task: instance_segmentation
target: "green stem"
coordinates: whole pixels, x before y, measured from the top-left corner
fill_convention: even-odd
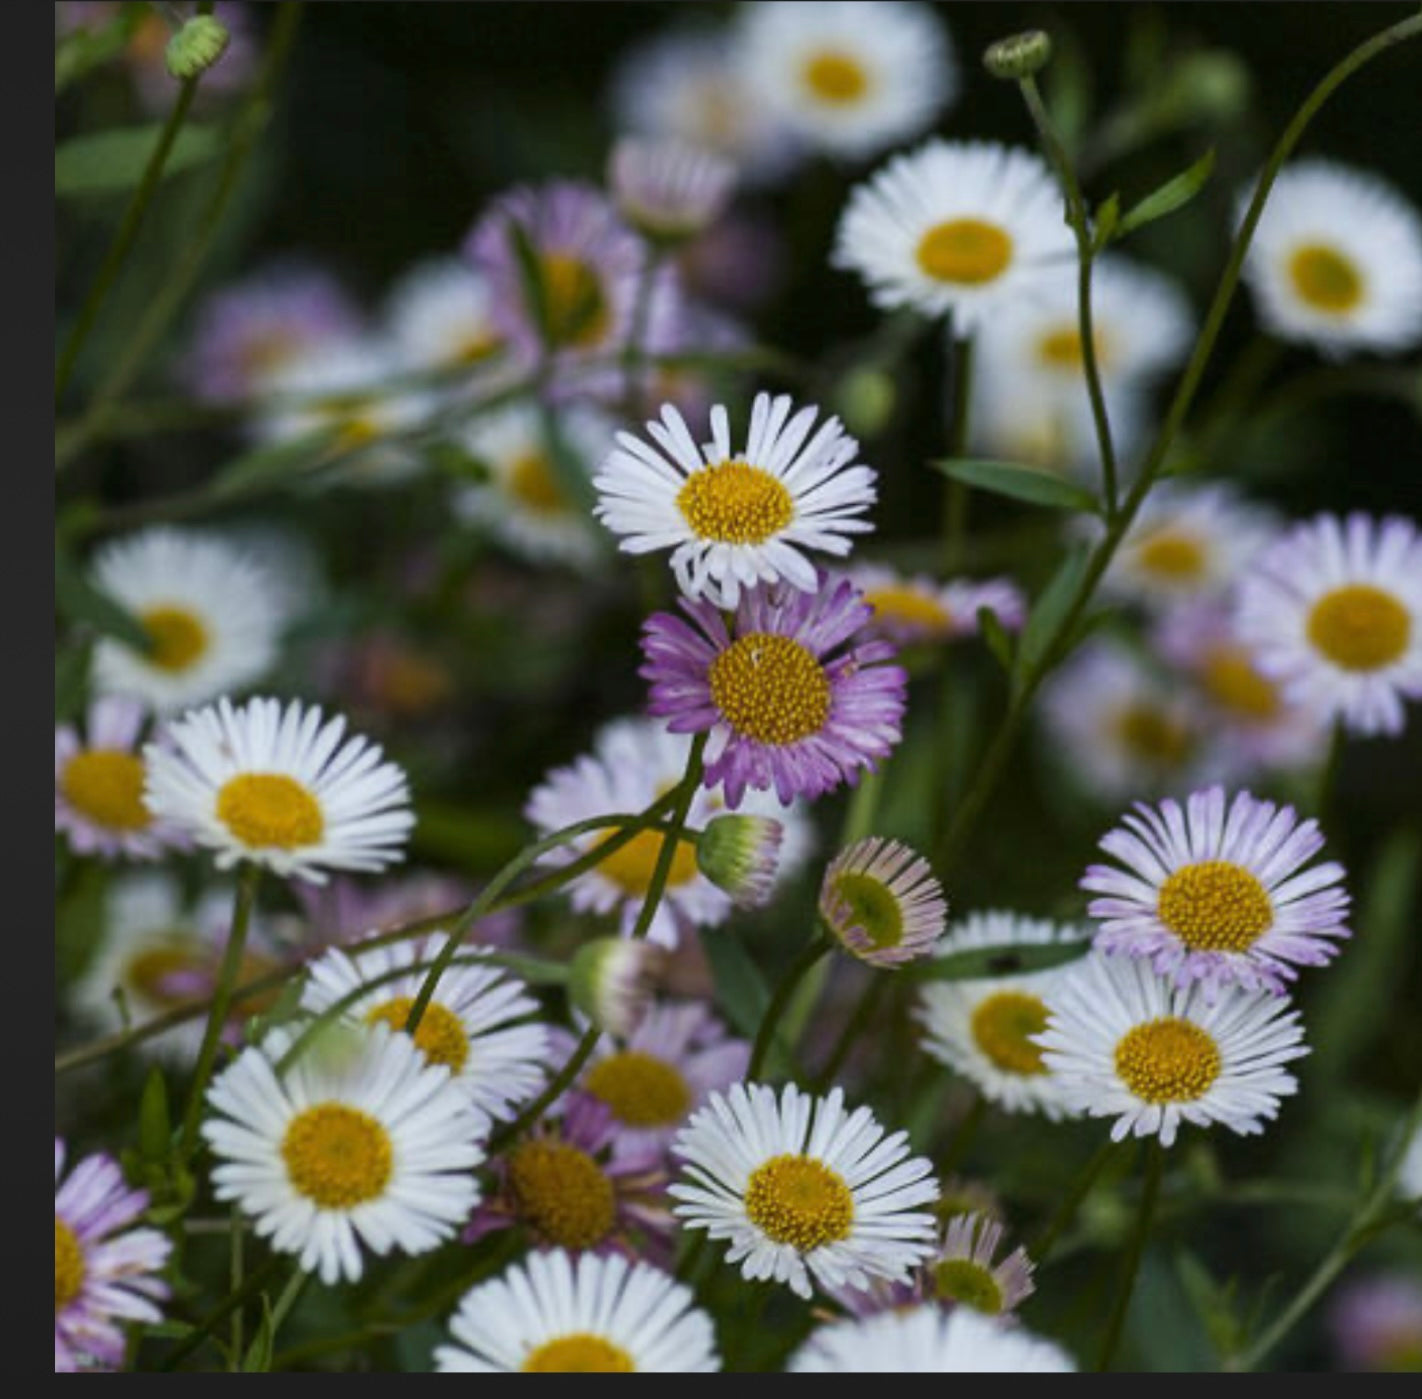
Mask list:
[[[948,459],[959,459],[965,455],[968,433],[973,362],[973,344],[970,339],[954,337],[950,321],[948,329],[948,350],[951,414],[948,435]],[[970,496],[968,485],[949,477],[944,498],[943,569],[949,575],[962,568],[967,534]]]
[[[1120,1340],[1152,1223],[1159,1194],[1164,1162],[1164,1150],[1157,1138],[1152,1137],[1147,1144],[1144,1181],[1136,1226],[1130,1241],[1118,1296],[1110,1318],[1096,1368],[1100,1372],[1109,1371]]]
[[[1042,1267],[1062,1235],[1074,1220],[1081,1205],[1109,1161],[1117,1155],[1120,1148],[1118,1143],[1107,1141],[1096,1152],[1076,1179],[1051,1220],[1030,1248],[1030,1255],[1037,1268]]]
[[[243,1257],[244,1227],[239,1209],[234,1205],[231,1209],[229,1289],[233,1293],[240,1293],[243,1283]],[[239,1306],[232,1313],[228,1370],[232,1372],[240,1370],[244,1344],[243,1310]]]
[[[1346,732],[1343,722],[1341,718],[1334,720],[1327,754],[1319,774],[1319,783],[1316,801],[1316,814],[1319,824],[1326,829],[1330,822],[1336,798],[1346,740]]]
[[[756,1081],[763,1068],[781,1018],[795,990],[803,978],[836,945],[822,933],[818,933],[790,964],[775,989],[759,1026],[745,1075],[746,1082]]]
[[[965,1114],[953,1136],[947,1150],[938,1158],[936,1166],[940,1180],[962,1161],[971,1145],[986,1114],[986,1102],[981,1094],[975,1094],[972,1104]]]
[[[198,1323],[194,1330],[179,1343],[156,1367],[161,1371],[171,1371],[189,1355],[199,1349],[229,1315],[259,1293],[284,1265],[284,1260],[278,1256],[272,1256],[246,1278],[241,1288],[231,1293]]]
[[[890,976],[876,973],[872,978],[851,1014],[818,1076],[816,1083],[817,1092],[825,1092],[832,1085],[851,1049],[870,1021],[890,986]]]
[[[241,964],[261,870],[260,866],[250,862],[243,865],[237,879],[231,928],[228,937],[186,1108],[177,1157],[179,1165],[187,1164],[196,1149],[206,1087],[211,1075],[236,988],[236,980]]]

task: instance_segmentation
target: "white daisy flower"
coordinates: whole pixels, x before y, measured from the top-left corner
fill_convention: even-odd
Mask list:
[[[1198,981],[1208,999],[1230,982],[1280,995],[1301,965],[1324,965],[1338,952],[1334,942],[1350,935],[1345,923],[1350,900],[1341,883],[1346,871],[1335,861],[1304,868],[1324,845],[1316,820],[1299,821],[1293,808],[1257,800],[1243,791],[1227,802],[1223,787],[1193,793],[1184,805],[1167,799],[1156,810],[1142,803],[1101,841],[1101,847],[1127,868],[1091,866],[1080,886],[1103,897],[1091,901],[1088,913],[1102,925],[1095,944],[1102,952],[1149,959],[1157,973],[1185,986]]]
[[[489,287],[466,262],[454,257],[435,257],[416,264],[398,280],[388,295],[384,317],[392,340],[405,364],[420,369],[482,368],[500,350],[502,338],[491,317]]]
[[[1241,497],[1235,489],[1223,483],[1192,485],[1166,481],[1151,491],[1119,546],[1102,581],[1112,594],[1158,607],[1222,594],[1236,584],[1244,571],[1277,536],[1278,526],[1274,513]]]
[[[244,859],[260,863],[280,875],[323,884],[330,870],[378,870],[403,859],[405,841],[414,823],[405,776],[397,766],[384,760],[381,748],[360,737],[345,739],[346,721],[341,715],[325,720],[321,709],[293,701],[284,709],[276,699],[254,699],[238,710],[224,697],[217,705],[194,711],[169,725],[171,749],[151,744],[144,750],[148,768],[147,803],[156,815],[184,829],[196,843],[214,851],[219,868],[228,869]]]
[[[867,182],[855,188],[840,222],[832,263],[859,274],[868,284],[874,305],[887,310],[909,306],[932,318],[952,313],[954,335],[971,336],[1007,306],[1038,293],[1042,279],[1057,275],[1076,258],[1075,243],[1063,217],[1063,198],[1047,165],[1034,154],[989,143],[950,143],[934,139],[910,153],[895,157]]]
[[[939,1192],[928,1160],[911,1156],[905,1132],[886,1135],[866,1106],[847,1113],[841,1088],[820,1099],[787,1084],[778,1101],[774,1088],[761,1084],[736,1084],[725,1094],[714,1094],[674,1141],[671,1152],[682,1160],[685,1181],[669,1187],[684,1227],[707,1230],[710,1239],[731,1241],[725,1261],[740,1264],[743,1277],[784,1282],[800,1297],[811,1297],[811,1276],[824,1287],[867,1287],[872,1276],[906,1281],[912,1268],[932,1254],[937,1244],[935,1217],[915,1207],[935,1201]]]
[[[1237,622],[1240,639],[1253,648],[1259,669],[1282,683],[1286,697],[1341,720],[1350,730],[1361,735],[1398,734],[1404,727],[1404,700],[1422,698],[1422,535],[1411,521],[1396,515],[1378,519],[1357,512],[1343,519],[1327,514],[1295,528],[1259,559],[1240,583]]]
[[[817,571],[802,550],[848,555],[853,535],[873,530],[870,521],[859,518],[877,498],[873,469],[853,464],[860,446],[831,416],[810,437],[820,410],[807,406],[791,417],[793,400],[761,393],[755,398],[745,452],[733,452],[727,410],[719,404],[711,410],[712,441],[698,448],[678,410],[665,404],[661,421],[646,424],[655,447],[624,431],[593,482],[601,498],[593,513],[621,540],[622,551],[637,554],[672,548],[671,566],[682,594],[690,598],[706,597],[720,607],[735,608],[742,589],[783,579],[806,593],[819,588]]]
[[[900,645],[947,642],[978,634],[980,609],[990,609],[1006,630],[1019,630],[1025,620],[1026,606],[1022,590],[1009,578],[979,580],[955,579],[945,583],[923,574],[909,576],[882,564],[859,564],[846,572],[874,612],[870,628]]]
[[[108,544],[95,558],[92,571],[93,586],[128,610],[152,637],[152,649],[145,654],[113,639],[100,639],[93,652],[93,684],[97,693],[129,696],[162,715],[246,688],[270,671],[287,618],[280,583],[246,551],[213,534],[159,526]]]
[[[437,1347],[434,1356],[437,1372],[490,1373],[655,1373],[715,1372],[720,1369],[712,1320],[695,1305],[691,1291],[654,1267],[616,1255],[600,1256],[585,1251],[576,1257],[559,1249],[530,1255],[499,1278],[467,1291],[449,1325],[454,1344]]]
[[[871,836],[843,849],[825,870],[817,908],[823,922],[848,953],[879,968],[895,968],[928,954],[943,932],[948,908],[942,885],[927,862],[902,842]]]
[[[1422,341],[1422,217],[1380,176],[1327,160],[1309,158],[1284,167],[1274,184],[1248,253],[1244,270],[1263,323],[1282,339],[1311,343],[1327,355],[1340,355],[1355,351],[1395,352]],[[1248,200],[1241,199],[1240,218]]]
[[[704,231],[721,216],[733,195],[736,179],[735,164],[718,154],[679,141],[624,137],[614,147],[609,163],[609,185],[620,213],[632,226],[655,242],[679,243]]]
[[[919,989],[914,1016],[924,1026],[923,1050],[972,1081],[987,1100],[1010,1112],[1037,1112],[1054,1121],[1067,1115],[1056,1083],[1034,1038],[1047,1024],[1047,993],[1067,968],[1013,974],[1010,955],[1002,974],[949,981],[926,981]],[[978,949],[1062,945],[1086,940],[1081,929],[1003,911],[975,912],[951,929],[935,950],[935,957],[943,958]]]
[[[903,1310],[886,1311],[860,1321],[841,1321],[820,1327],[792,1358],[787,1371],[796,1373],[1070,1373],[1077,1368],[1065,1350],[1018,1325],[988,1317],[962,1306],[947,1312],[934,1304]]]
[[[497,966],[460,965],[444,971],[416,1029],[415,1042],[429,1063],[446,1067],[474,1107],[494,1119],[510,1119],[521,1103],[531,1098],[544,1086],[549,1040],[545,1026],[533,1019],[541,1010],[521,981]],[[428,967],[444,946],[448,934],[440,932],[424,940],[368,949],[353,956],[333,947],[309,966],[309,977],[300,1005],[315,1015],[346,1002],[345,1017],[364,1024],[383,1023],[401,1032],[424,982]]]
[[[683,779],[692,741],[688,735],[670,733],[658,720],[637,718],[615,721],[596,733],[592,753],[549,773],[530,797],[524,812],[541,836],[602,814],[641,812]],[[643,831],[566,887],[576,909],[603,914],[617,912],[624,932],[630,932],[641,910],[662,846],[661,832]],[[730,896],[701,872],[694,844],[681,841],[673,857],[664,897],[652,920],[648,936],[661,946],[676,946],[682,926],[710,927],[724,923],[735,907]],[[742,814],[771,817],[782,825],[777,885],[803,865],[812,839],[808,819],[801,804],[783,806],[772,792],[749,791],[738,810]],[[721,791],[697,787],[688,812],[688,828],[701,829],[726,809]],[[554,868],[570,863],[609,838],[611,830],[583,836],[545,855],[541,862]]]
[[[475,415],[457,434],[458,443],[489,470],[488,481],[458,489],[453,506],[462,519],[488,528],[510,550],[536,563],[556,563],[588,569],[607,556],[605,538],[592,522],[582,501],[572,496],[557,469],[539,411],[523,403],[484,415]],[[589,476],[613,445],[614,423],[596,411],[580,407],[561,412],[557,427],[569,454]]]
[[[957,93],[956,64],[948,34],[931,6],[900,0],[835,0],[819,3],[787,3],[783,0],[765,0],[741,7],[734,42],[738,66],[747,85],[783,125],[805,145],[844,159],[864,159],[925,132]]]
[[[309,1047],[282,1076],[275,1067],[294,1041],[285,1030],[273,1031],[261,1046],[248,1048],[214,1080],[206,1096],[212,1110],[201,1130],[217,1161],[211,1176],[216,1198],[235,1202],[277,1251],[297,1255],[300,1267],[329,1283],[360,1280],[364,1269],[360,1242],[376,1253],[425,1253],[453,1235],[480,1197],[472,1171],[483,1162],[488,1123],[442,1066],[430,1065],[411,1040],[378,1023],[367,1031],[341,1030]]]
[[[1110,1137],[1157,1135],[1165,1148],[1173,1144],[1182,1121],[1206,1127],[1219,1122],[1240,1135],[1258,1134],[1278,1113],[1281,1099],[1297,1091],[1297,1081],[1282,1065],[1308,1054],[1298,1013],[1284,997],[1230,985],[1211,1003],[1197,986],[1183,989],[1157,974],[1144,959],[1106,957],[1092,952],[1058,983],[1049,996],[1049,1023],[1037,1040],[1070,1108],[1093,1117],[1115,1116]]]

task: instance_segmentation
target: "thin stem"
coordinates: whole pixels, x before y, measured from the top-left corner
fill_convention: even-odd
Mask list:
[[[962,1161],[971,1145],[986,1114],[986,1102],[982,1095],[977,1093],[954,1134],[947,1149],[936,1161],[938,1178],[943,1178]]]
[[[210,1337],[235,1308],[239,1308],[259,1293],[284,1265],[284,1260],[278,1256],[271,1256],[248,1276],[240,1289],[231,1293],[198,1323],[194,1330],[179,1343],[156,1367],[161,1371],[171,1371],[185,1358],[200,1348],[204,1341]]]
[[[874,975],[852,1012],[817,1078],[817,1091],[824,1092],[833,1083],[855,1042],[867,1026],[889,988],[890,980],[887,975]]]
[[[968,432],[973,361],[973,345],[971,339],[955,337],[950,320],[947,339],[949,392],[947,396],[952,407],[948,433],[948,459],[959,459],[965,455]],[[949,477],[944,498],[943,565],[946,573],[951,574],[962,567],[969,516],[969,487],[963,482]]]
[[[233,1293],[240,1293],[243,1282],[243,1255],[244,1229],[240,1211],[235,1204],[231,1212],[231,1222],[229,1227],[230,1243],[229,1291]],[[229,1360],[228,1369],[232,1372],[240,1370],[244,1344],[244,1320],[242,1308],[238,1307],[232,1313]]]
[[[231,929],[227,941],[187,1104],[177,1156],[178,1164],[186,1164],[196,1148],[206,1086],[212,1072],[221,1038],[233,1000],[261,870],[259,865],[248,862],[243,865],[237,880]]]
[[[789,965],[775,989],[759,1027],[745,1075],[746,1081],[756,1081],[763,1068],[781,1018],[793,994],[803,978],[819,961],[833,949],[834,943],[820,932]]]
[[[551,1080],[540,1095],[530,1103],[508,1124],[492,1135],[487,1150],[488,1159],[492,1159],[518,1140],[528,1128],[536,1123],[542,1115],[574,1082],[588,1061],[603,1032],[596,1026],[591,1026],[582,1036],[568,1060]]]
[[[1096,1152],[1074,1182],[1049,1223],[1030,1248],[1030,1255],[1038,1269],[1044,1264],[1058,1241],[1074,1220],[1080,1206],[1108,1163],[1118,1154],[1119,1144],[1107,1140]]]
[[[1101,1373],[1110,1369],[1122,1333],[1151,1226],[1159,1194],[1164,1162],[1164,1150],[1154,1136],[1147,1144],[1144,1181],[1136,1225],[1129,1245],[1119,1293],[1109,1322],[1096,1368]]]

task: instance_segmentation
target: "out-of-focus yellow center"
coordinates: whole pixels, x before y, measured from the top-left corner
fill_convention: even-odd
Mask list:
[[[293,1189],[323,1209],[346,1210],[383,1195],[393,1172],[393,1148],[387,1129],[371,1115],[343,1104],[327,1102],[306,1109],[291,1119],[279,1148]]]
[[[629,896],[640,897],[648,892],[663,843],[662,833],[653,831],[642,831],[603,859],[597,867],[599,872],[619,886]],[[692,881],[698,874],[695,847],[678,840],[667,880],[668,887],[680,887]]]
[[[795,512],[792,494],[778,478],[762,468],[740,461],[726,461],[700,469],[689,477],[678,493],[677,504],[687,523],[699,539],[741,545],[759,545],[791,525]]]
[[[148,663],[167,672],[176,673],[188,670],[206,654],[209,646],[208,632],[203,622],[189,610],[174,606],[160,606],[141,613],[139,619],[151,639],[151,649],[147,656]]]
[[[752,633],[734,642],[713,661],[709,671],[710,694],[719,711],[738,734],[769,746],[788,746],[820,731],[829,717],[832,698],[831,685],[816,657],[805,646],[790,638],[773,634]]]
[[[1327,314],[1342,315],[1356,308],[1363,298],[1365,283],[1361,272],[1353,261],[1335,248],[1321,244],[1311,244],[1298,248],[1292,255],[1288,265],[1289,275],[1296,293],[1310,308]]]
[[[771,1239],[805,1253],[849,1237],[855,1217],[852,1193],[840,1175],[812,1157],[785,1154],[770,1158],[752,1172],[745,1191],[745,1206],[748,1218]]]
[[[1144,571],[1169,582],[1187,583],[1198,579],[1203,575],[1208,559],[1207,547],[1198,537],[1165,528],[1150,535],[1137,546],[1135,553],[1138,566]]]
[[[849,54],[835,50],[823,50],[810,57],[804,66],[804,82],[812,94],[821,101],[835,105],[847,105],[858,101],[864,97],[870,86],[869,75],[863,66]]]
[[[1329,592],[1315,604],[1308,621],[1308,635],[1312,644],[1337,666],[1348,671],[1367,672],[1383,669],[1396,661],[1404,654],[1411,640],[1412,620],[1409,612],[1394,596],[1372,585],[1354,584]]]
[[[605,339],[611,327],[611,310],[597,272],[580,258],[560,253],[548,253],[542,259],[543,286],[548,333],[553,345],[584,349],[597,345]]]
[[[78,1296],[82,1288],[86,1272],[86,1267],[82,1247],[70,1226],[55,1215],[55,1312],[59,1312]]]
[[[1167,769],[1179,768],[1188,757],[1193,746],[1192,735],[1187,724],[1158,707],[1143,703],[1126,706],[1116,716],[1116,729],[1123,746],[1136,758],[1150,765]]]
[[[1241,647],[1222,643],[1209,651],[1201,670],[1201,680],[1208,696],[1218,705],[1243,719],[1262,722],[1277,718],[1281,708],[1281,699],[1277,686],[1257,670],[1248,651]]]
[[[416,1045],[430,1063],[448,1067],[452,1074],[458,1074],[466,1063],[469,1051],[468,1034],[458,1016],[446,1007],[433,1001],[426,1006],[414,1036]],[[415,998],[401,996],[379,1004],[368,1011],[365,1018],[368,1024],[383,1023],[396,1031],[403,1031]]]
[[[932,1265],[931,1271],[936,1299],[967,1306],[985,1314],[996,1315],[1002,1313],[1004,1302],[1003,1292],[990,1269],[964,1258],[952,1258]]]
[[[1012,261],[1013,241],[1009,234],[998,226],[967,217],[933,226],[923,237],[917,251],[917,261],[922,271],[935,280],[953,284],[975,286],[992,282],[1004,273]]]
[[[79,813],[100,826],[112,831],[133,832],[145,830],[153,820],[143,801],[145,769],[142,760],[132,753],[114,749],[92,749],[79,752],[65,765],[60,780],[61,790],[68,801]]]
[[[1039,1076],[1047,1073],[1041,1049],[1031,1038],[1045,1030],[1048,1017],[1046,1006],[1037,996],[1017,991],[1002,991],[987,997],[974,1010],[971,1021],[972,1035],[979,1048],[994,1065],[1005,1072],[1025,1076]]]
[[[522,1367],[523,1372],[544,1373],[635,1373],[636,1367],[630,1354],[602,1337],[591,1333],[573,1333],[544,1343],[529,1353]]]
[[[618,1121],[631,1127],[649,1129],[672,1127],[684,1120],[692,1103],[691,1090],[682,1074],[664,1060],[642,1051],[626,1050],[603,1058],[589,1070],[585,1082],[585,1090],[607,1104]]]
[[[248,847],[291,850],[318,843],[324,832],[324,817],[320,804],[302,784],[285,774],[245,773],[229,779],[218,793],[215,813],[233,835]]]
[[[568,513],[568,503],[549,458],[543,452],[531,451],[520,455],[514,462],[508,478],[508,489],[513,498],[535,515],[563,515]]]
[[[907,628],[933,633],[944,631],[950,626],[952,619],[948,609],[936,598],[921,591],[906,587],[885,587],[867,591],[864,598],[879,620],[900,624]]]
[[[1233,862],[1207,861],[1184,866],[1171,874],[1160,887],[1156,912],[1162,923],[1188,947],[1194,951],[1244,952],[1274,925],[1274,912],[1267,890],[1254,874]]]
[[[571,1250],[596,1247],[609,1235],[615,1221],[615,1191],[609,1177],[588,1153],[564,1142],[530,1139],[515,1149],[508,1162],[509,1183],[520,1213],[541,1234],[552,1243]]]
[[[1133,1027],[1119,1040],[1113,1056],[1118,1077],[1139,1100],[1154,1104],[1196,1101],[1207,1093],[1220,1075],[1223,1061],[1215,1039],[1193,1022],[1177,1017],[1162,1017]]]

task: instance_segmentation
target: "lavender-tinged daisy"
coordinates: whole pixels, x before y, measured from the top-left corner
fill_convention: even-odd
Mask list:
[[[818,903],[820,918],[847,952],[872,966],[892,969],[929,954],[942,933],[948,909],[942,886],[927,861],[901,842],[870,836],[842,850],[825,870]]]
[[[720,607],[735,608],[743,589],[783,579],[805,592],[818,587],[818,573],[803,551],[848,555],[854,534],[872,531],[872,524],[861,517],[876,500],[875,471],[855,462],[859,447],[832,416],[815,428],[819,408],[805,407],[792,416],[792,398],[761,393],[755,398],[745,451],[734,451],[726,409],[718,404],[711,412],[712,441],[698,447],[679,411],[666,404],[660,421],[645,425],[654,445],[623,432],[593,481],[600,498],[593,512],[621,542],[621,550],[635,555],[671,548],[671,565],[680,591],[688,598],[706,597]]]
[[[1365,1275],[1339,1288],[1328,1307],[1328,1325],[1344,1369],[1355,1372],[1394,1373],[1415,1373],[1422,1369],[1422,1283],[1411,1273],[1398,1271]]]
[[[1292,807],[1279,807],[1240,791],[1230,801],[1222,787],[1193,793],[1184,805],[1166,799],[1156,810],[1142,802],[1102,839],[1100,847],[1126,867],[1091,866],[1080,886],[1101,896],[1090,903],[1088,913],[1102,924],[1095,945],[1103,952],[1147,959],[1159,974],[1185,987],[1199,981],[1208,1000],[1230,983],[1281,994],[1300,966],[1325,965],[1337,953],[1336,941],[1351,935],[1345,923],[1350,898],[1341,885],[1346,871],[1334,861],[1306,867],[1325,844],[1316,820],[1300,821]]]
[[[454,257],[435,257],[419,262],[402,275],[388,294],[383,315],[391,338],[404,364],[419,370],[454,370],[465,368],[482,380],[500,353],[501,337],[492,318],[489,286],[464,260]]]
[[[979,634],[979,612],[985,608],[994,613],[1002,627],[1017,631],[1025,619],[1025,600],[1020,588],[1009,579],[939,581],[924,575],[909,576],[883,565],[863,564],[848,570],[849,579],[862,591],[873,612],[870,629],[903,646],[918,643],[941,643]]]
[[[1011,1313],[1035,1290],[1032,1279],[1033,1267],[1024,1248],[1020,1246],[1000,1259],[995,1259],[1006,1231],[1001,1222],[976,1214],[967,1214],[949,1218],[941,1248],[924,1266],[932,1299],[963,1306],[987,1315],[998,1316]]]
[[[183,843],[179,832],[155,820],[143,801],[145,766],[136,748],[145,724],[145,711],[137,701],[115,696],[95,699],[88,709],[84,736],[70,723],[55,728],[55,830],[64,833],[76,854],[144,860],[158,859],[167,848]]]
[[[1308,1053],[1298,1013],[1284,997],[1231,984],[1210,1001],[1199,986],[1182,988],[1156,973],[1145,960],[1108,957],[1092,952],[1059,981],[1050,994],[1048,1025],[1036,1039],[1070,1109],[1095,1117],[1114,1117],[1111,1140],[1152,1135],[1165,1147],[1173,1146],[1181,1122],[1207,1127],[1218,1122],[1241,1135],[1258,1134],[1278,1113],[1281,1099],[1298,1091],[1296,1078],[1282,1066]]]
[[[158,1275],[169,1259],[171,1240],[153,1228],[128,1228],[148,1207],[147,1191],[128,1189],[117,1162],[105,1153],[91,1155],[78,1162],[61,1184],[67,1151],[63,1139],[55,1138],[55,1372],[112,1371],[121,1367],[125,1353],[124,1322],[158,1322],[163,1318],[157,1303],[167,1298],[170,1289]]]
[[[712,603],[682,599],[681,607],[694,625],[670,614],[656,614],[644,625],[642,674],[651,685],[650,713],[667,719],[672,732],[707,732],[705,785],[723,784],[727,805],[738,808],[747,788],[774,789],[783,802],[825,794],[885,758],[900,739],[907,679],[902,667],[888,663],[897,653],[890,642],[857,639],[872,613],[851,583],[824,581],[816,594],[782,586],[745,592],[729,626]]]
[[[1326,514],[1295,528],[1261,557],[1239,584],[1237,626],[1240,638],[1254,650],[1260,670],[1281,684],[1287,697],[1337,719],[1358,735],[1397,734],[1404,728],[1404,701],[1422,698],[1422,535],[1411,521],[1399,516],[1377,518],[1354,512],[1345,519]]]
[[[886,1134],[866,1106],[847,1112],[841,1088],[817,1098],[787,1084],[780,1094],[764,1084],[736,1084],[725,1094],[714,1094],[674,1141],[672,1153],[683,1161],[683,1182],[670,1187],[685,1228],[706,1230],[712,1240],[730,1242],[725,1261],[740,1264],[744,1278],[780,1281],[804,1299],[812,1295],[812,1279],[827,1288],[869,1286],[871,1278],[903,1279],[934,1250],[934,1217],[918,1208],[933,1201],[939,1192],[927,1159],[911,1156],[905,1132]]]
[[[656,243],[677,244],[700,234],[716,221],[727,206],[735,189],[736,175],[734,163],[706,149],[677,141],[653,141],[645,138],[625,137],[614,147],[609,164],[609,184],[620,213],[629,224]]]

